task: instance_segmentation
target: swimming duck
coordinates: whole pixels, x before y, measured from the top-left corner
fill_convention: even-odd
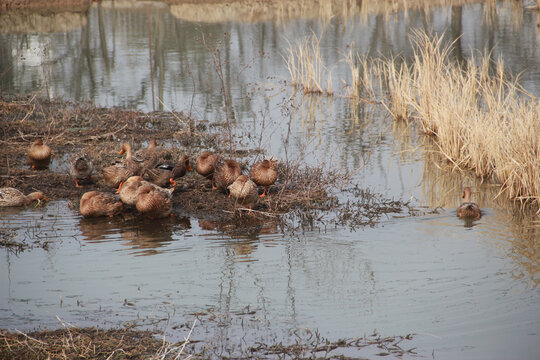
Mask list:
[[[249,213],[251,213],[252,207],[257,201],[258,197],[257,185],[245,175],[240,175],[232,184],[228,186],[229,193],[230,193],[229,197],[233,197],[238,204],[249,207]]]
[[[213,177],[215,185],[222,190],[227,191],[227,187],[233,183],[241,174],[241,170],[239,165],[237,161],[230,159],[220,159],[216,163]]]
[[[150,184],[141,186],[137,191],[136,209],[142,214],[147,216],[152,219],[159,218],[163,218],[168,216],[171,214],[172,206],[172,193],[175,188],[168,189],[164,189]]]
[[[465,200],[457,209],[457,213],[458,217],[463,218],[468,218],[477,219],[481,218],[482,214],[479,206],[475,203],[471,202],[471,189],[465,186],[462,198]]]
[[[90,158],[86,152],[72,154],[69,160],[70,174],[75,178],[76,186],[79,188],[84,187],[79,184],[79,181],[90,179],[94,168],[93,164]]]
[[[32,169],[43,169],[47,168],[50,162],[51,154],[51,150],[49,146],[43,143],[42,139],[36,139],[30,147],[27,153],[27,164],[31,166]]]
[[[135,175],[128,178],[123,184],[119,191],[119,196],[122,202],[126,205],[131,206],[135,206],[137,201],[137,191],[141,186],[148,185],[153,185],[147,181],[143,180],[139,175]]]
[[[35,200],[41,201],[42,200],[47,200],[47,199],[42,192],[33,192],[28,195],[24,195],[22,192],[17,189],[9,187],[4,188],[0,188],[0,207],[11,207],[29,205]]]
[[[119,197],[110,193],[95,191],[91,191],[83,194],[80,200],[80,205],[79,210],[81,215],[86,218],[91,217],[107,216],[112,217],[122,212],[123,208],[123,205]]]
[[[217,188],[215,185],[213,177],[214,172],[216,163],[219,157],[218,155],[208,151],[200,154],[201,155],[197,158],[196,165],[196,171],[201,175],[205,177],[211,181],[212,190],[216,190]]]
[[[150,139],[147,149],[141,149],[133,154],[133,160],[139,164],[140,168],[140,176],[142,177],[148,169],[153,169],[157,164],[159,160],[158,153],[156,149],[157,144],[155,139]]]
[[[121,189],[122,183],[130,177],[140,172],[140,164],[132,159],[132,149],[129,143],[124,143],[120,152],[118,153],[121,154],[126,153],[126,157],[120,162],[102,169],[102,173],[106,184],[119,190]]]
[[[250,171],[250,176],[254,183],[260,186],[264,186],[264,190],[260,197],[264,197],[266,195],[267,189],[270,185],[274,184],[277,178],[277,173],[275,168],[277,164],[277,160],[274,160],[272,156],[270,159],[266,159],[257,163],[253,165]]]
[[[152,183],[161,187],[165,187],[168,183],[172,183],[176,187],[176,183],[174,180],[184,176],[186,172],[192,170],[188,156],[185,154],[180,157],[177,164],[174,165],[170,164],[158,164],[155,168],[147,170],[146,174],[147,174],[149,179]]]

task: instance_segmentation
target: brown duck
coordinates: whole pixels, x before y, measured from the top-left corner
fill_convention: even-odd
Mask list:
[[[174,165],[170,164],[158,164],[155,168],[147,170],[146,174],[147,174],[149,181],[158,186],[163,187],[167,186],[167,184],[172,183],[175,188],[176,184],[175,180],[184,176],[187,172],[192,170],[191,167],[189,157],[185,154],[180,157],[177,164]]]
[[[79,181],[89,180],[93,171],[94,167],[92,161],[86,152],[82,152],[70,155],[69,165],[70,173],[75,179],[76,187],[80,188],[82,187],[79,183]]]
[[[253,165],[250,171],[250,177],[254,183],[260,186],[264,186],[264,190],[260,197],[264,197],[266,195],[267,189],[270,185],[274,184],[277,178],[277,173],[276,169],[277,161],[272,158],[258,162]]]
[[[239,165],[237,161],[230,159],[220,159],[216,162],[214,174],[213,180],[214,179],[215,186],[216,186],[224,191],[227,191],[227,187],[233,183],[241,174],[241,170]]]
[[[24,195],[22,192],[17,189],[9,187],[4,188],[0,188],[0,207],[12,207],[29,205],[35,200],[41,201],[42,200],[47,200],[47,199],[42,192],[33,192],[28,195]]]
[[[208,151],[200,154],[201,155],[197,158],[196,165],[196,172],[205,177],[211,181],[212,188],[213,190],[217,189],[214,182],[213,175],[215,170],[215,166],[217,161],[219,157],[217,154]]]
[[[123,184],[119,191],[119,196],[122,202],[126,205],[131,206],[135,206],[137,201],[137,192],[140,187],[146,185],[155,186],[148,182],[148,181],[143,180],[139,175],[135,175],[128,178]]]
[[[257,185],[245,175],[240,175],[232,184],[228,186],[229,193],[230,193],[229,197],[235,198],[236,203],[249,208],[249,213],[251,213],[252,207],[258,201],[258,196]]]
[[[118,196],[109,193],[96,191],[91,191],[83,194],[80,200],[80,205],[79,210],[81,215],[86,218],[91,217],[96,217],[107,216],[112,217],[122,212],[123,208],[123,204]]]
[[[471,189],[465,186],[462,198],[464,199],[464,203],[461,204],[457,209],[457,213],[458,217],[463,218],[477,219],[481,218],[482,214],[479,206],[471,201]]]
[[[119,192],[123,182],[133,175],[140,173],[140,164],[132,159],[132,149],[130,143],[124,143],[121,150],[119,154],[126,153],[126,157],[120,162],[102,169],[102,173],[106,184],[110,186],[118,189]]]
[[[140,172],[141,178],[147,170],[152,169],[156,166],[159,160],[158,153],[156,147],[157,146],[156,139],[150,139],[149,143],[147,148],[139,150],[133,154],[133,160],[139,164],[140,168]]]
[[[137,191],[136,209],[142,214],[152,219],[159,218],[163,218],[171,215],[172,205],[172,193],[175,188],[165,189],[152,185],[142,185]]]
[[[36,139],[30,147],[27,153],[27,164],[31,166],[32,169],[43,169],[47,168],[50,162],[51,156],[51,150],[49,146],[43,143],[42,139]]]

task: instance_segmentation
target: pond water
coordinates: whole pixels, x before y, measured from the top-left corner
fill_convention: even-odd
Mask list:
[[[515,2],[485,3],[394,12],[362,7],[361,2],[303,7],[293,1],[261,9],[245,7],[209,8],[204,6],[102,1],[83,12],[40,15],[17,12],[0,13],[0,86],[3,93],[40,93],[49,96],[145,110],[181,110],[200,120],[219,123],[228,119],[233,125],[236,146],[259,147],[279,158],[352,170],[355,183],[390,198],[401,199],[427,210],[418,216],[388,215],[377,226],[355,229],[318,226],[293,233],[282,232],[273,222],[240,236],[221,231],[226,225],[193,218],[155,223],[140,220],[82,219],[67,201],[54,201],[41,208],[0,210],[0,227],[30,244],[47,242],[48,250],[36,248],[17,254],[2,249],[0,264],[0,327],[23,330],[59,326],[59,319],[80,326],[115,326],[136,319],[182,339],[187,330],[180,326],[192,321],[196,312],[210,311],[222,319],[215,328],[195,330],[195,338],[291,339],[297,329],[312,329],[333,340],[359,337],[377,330],[382,336],[416,334],[406,347],[415,347],[420,356],[441,359],[540,359],[540,230],[538,216],[524,214],[497,196],[497,187],[475,179],[473,175],[450,170],[430,151],[433,147],[413,126],[393,123],[378,104],[351,103],[344,95],[351,76],[343,54],[351,49],[368,56],[412,56],[409,35],[413,29],[429,29],[451,40],[462,34],[451,56],[465,58],[486,52],[503,58],[509,72],[521,75],[521,84],[536,97],[540,92],[540,32],[536,26],[536,12],[516,6]],[[320,37],[321,54],[331,71],[335,97],[301,96],[286,84],[289,74],[283,57],[289,44],[313,34]],[[475,198],[486,213],[480,221],[466,223],[455,216],[463,186],[473,186]],[[252,310],[248,325],[232,315]],[[339,193],[339,198],[345,202],[349,193]]]

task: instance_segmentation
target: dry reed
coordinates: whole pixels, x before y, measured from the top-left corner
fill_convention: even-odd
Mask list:
[[[333,95],[332,78],[332,71],[324,65],[321,54],[320,41],[314,34],[294,43],[288,43],[285,59],[291,78],[292,85],[307,94],[316,94]]]
[[[540,101],[520,87],[517,79],[511,81],[505,72],[503,61],[499,60],[494,64],[489,55],[485,54],[479,59],[473,58],[463,67],[449,60],[453,44],[443,44],[443,37],[431,36],[423,32],[417,32],[412,36],[415,47],[413,63],[410,70],[403,64],[397,67],[394,60],[386,60],[383,69],[389,92],[388,110],[397,118],[408,118],[410,109],[423,128],[425,133],[435,135],[437,148],[456,168],[473,170],[478,177],[494,180],[502,185],[499,194],[504,193],[510,198],[524,202],[540,202],[540,124]]]

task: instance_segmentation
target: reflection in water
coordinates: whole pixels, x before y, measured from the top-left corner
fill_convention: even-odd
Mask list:
[[[3,11],[0,14],[0,34],[7,33],[23,34],[34,33],[57,33],[71,31],[83,27],[87,25],[87,14],[82,12],[74,12],[42,13],[20,10]]]
[[[219,233],[202,234],[207,238],[211,240],[218,240],[219,246],[224,246],[231,247],[234,251],[236,261],[255,261],[250,255],[257,249],[258,244],[262,242],[267,246],[273,246],[274,242],[273,237],[266,238],[262,235],[277,234],[278,228],[277,220],[269,219],[260,220],[254,219],[247,218],[234,221],[221,221],[202,219],[198,220],[199,227],[203,230],[210,231],[218,231]]]
[[[409,2],[405,1],[373,1],[351,0],[328,0],[324,1],[310,0],[280,0],[256,2],[236,1],[229,1],[223,0],[209,3],[183,3],[171,5],[170,9],[172,14],[177,18],[190,21],[209,23],[238,22],[238,23],[269,22],[282,23],[296,19],[315,19],[325,23],[334,18],[347,19],[359,15],[364,19],[373,14],[382,14],[389,16],[403,10],[414,10],[432,7],[447,6],[451,4],[460,5],[479,2],[479,0],[452,0],[430,0]]]
[[[172,235],[178,235],[179,231],[190,229],[191,227],[189,218],[173,219],[169,218],[165,219],[154,220],[144,219],[138,216],[127,214],[123,220],[119,218],[82,218],[79,225],[84,240],[90,243],[98,243],[118,240],[118,234],[123,241],[123,245],[130,250],[134,250],[134,254],[145,256],[158,254],[168,245],[174,240]]]

